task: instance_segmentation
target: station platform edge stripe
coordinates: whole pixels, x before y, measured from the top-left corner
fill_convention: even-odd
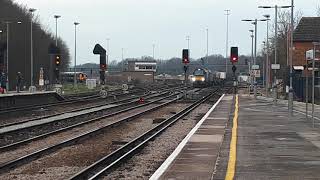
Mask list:
[[[225,180],[233,180],[235,175],[236,166],[237,150],[237,135],[238,121],[239,103],[239,98],[237,94],[236,97],[235,108],[233,121],[232,136],[230,146],[229,158],[227,170]]]
[[[218,105],[224,97],[225,95],[224,93],[219,99],[212,107],[202,118],[196,125],[189,133],[181,142],[174,151],[165,161],[156,171],[150,178],[149,180],[155,180],[159,179],[162,175],[168,168],[170,165],[176,158],[182,150],[192,136],[199,128],[212,112]]]

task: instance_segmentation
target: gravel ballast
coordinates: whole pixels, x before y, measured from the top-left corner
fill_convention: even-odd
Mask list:
[[[142,134],[156,125],[152,123],[155,116],[156,117],[164,117],[166,118],[170,116],[172,112],[178,112],[190,104],[175,103],[148,114],[140,118],[129,123],[123,124],[109,129],[103,133],[84,141],[79,144],[64,148],[54,153],[22,166],[21,167],[0,176],[0,179],[65,179],[71,176],[100,158],[109,154],[113,151],[121,146],[121,142],[125,143]],[[112,117],[114,121],[121,117]]]
[[[130,179],[134,180],[139,179],[148,179],[175,149],[183,139],[208,110],[212,107],[208,104],[203,104],[193,111],[187,116],[173,125],[173,126],[169,128],[163,133],[153,141],[148,144],[138,155],[136,155],[128,161],[123,164],[118,168],[114,171],[105,176],[104,179]]]

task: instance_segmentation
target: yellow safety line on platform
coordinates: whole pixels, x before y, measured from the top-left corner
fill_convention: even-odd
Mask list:
[[[239,103],[239,99],[237,94],[236,96],[235,109],[233,121],[232,136],[230,145],[230,149],[228,165],[227,171],[226,175],[225,180],[233,180],[235,175],[236,165],[237,141],[237,137],[238,119]]]

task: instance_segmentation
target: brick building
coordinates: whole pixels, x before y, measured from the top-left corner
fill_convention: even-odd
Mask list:
[[[314,48],[313,42],[320,42],[320,17],[303,17],[300,21],[293,34],[293,44],[294,48],[293,55],[293,66],[303,66],[307,64],[306,55],[306,51],[310,50]],[[309,97],[309,101],[311,97],[310,98],[312,84],[311,79],[311,71],[304,70],[304,72],[295,71],[293,82],[296,97],[301,100],[305,100],[306,85],[306,75],[308,71],[309,83],[308,87]],[[320,99],[319,72],[316,71],[315,76],[315,96],[316,102],[320,103]],[[320,50],[320,46],[316,46],[316,50]],[[316,52],[316,57],[320,58],[318,54]],[[317,66],[319,65],[319,62],[316,62]]]
[[[306,51],[313,49],[313,42],[320,42],[320,17],[303,17],[300,21],[294,32],[293,37],[294,48],[293,57],[293,65],[298,66],[305,65],[306,63]],[[317,50],[320,50],[320,48],[318,45]]]
[[[144,83],[150,83],[154,82],[154,79],[157,67],[157,62],[155,61],[136,61],[132,60],[134,61],[128,61],[126,66],[123,72],[109,73],[107,76],[107,81],[110,82],[120,82],[125,83],[129,82]]]

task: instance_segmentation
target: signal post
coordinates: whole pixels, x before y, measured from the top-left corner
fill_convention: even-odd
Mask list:
[[[60,94],[61,92],[62,85],[60,83],[60,66],[62,62],[62,59],[60,49],[56,45],[52,44],[50,44],[48,50],[50,57],[50,67],[49,84],[51,84],[51,88],[53,88],[56,92]]]
[[[236,74],[235,75],[237,68],[235,65],[235,63],[237,63],[239,58],[238,55],[238,47],[231,47],[231,51],[230,60],[233,66],[232,69],[233,73],[233,77],[234,83],[233,82],[234,89],[234,93],[238,92],[236,91],[237,87]]]
[[[189,49],[183,49],[182,54],[182,62],[184,65],[185,81],[185,86],[187,86],[187,78],[188,80],[187,76],[188,64],[190,63],[189,56]]]
[[[98,55],[100,55],[100,82],[101,86],[100,95],[102,98],[106,98],[108,93],[107,94],[107,90],[105,88],[105,73],[107,69],[106,58],[106,51],[100,44],[96,44],[93,51],[93,54]]]

